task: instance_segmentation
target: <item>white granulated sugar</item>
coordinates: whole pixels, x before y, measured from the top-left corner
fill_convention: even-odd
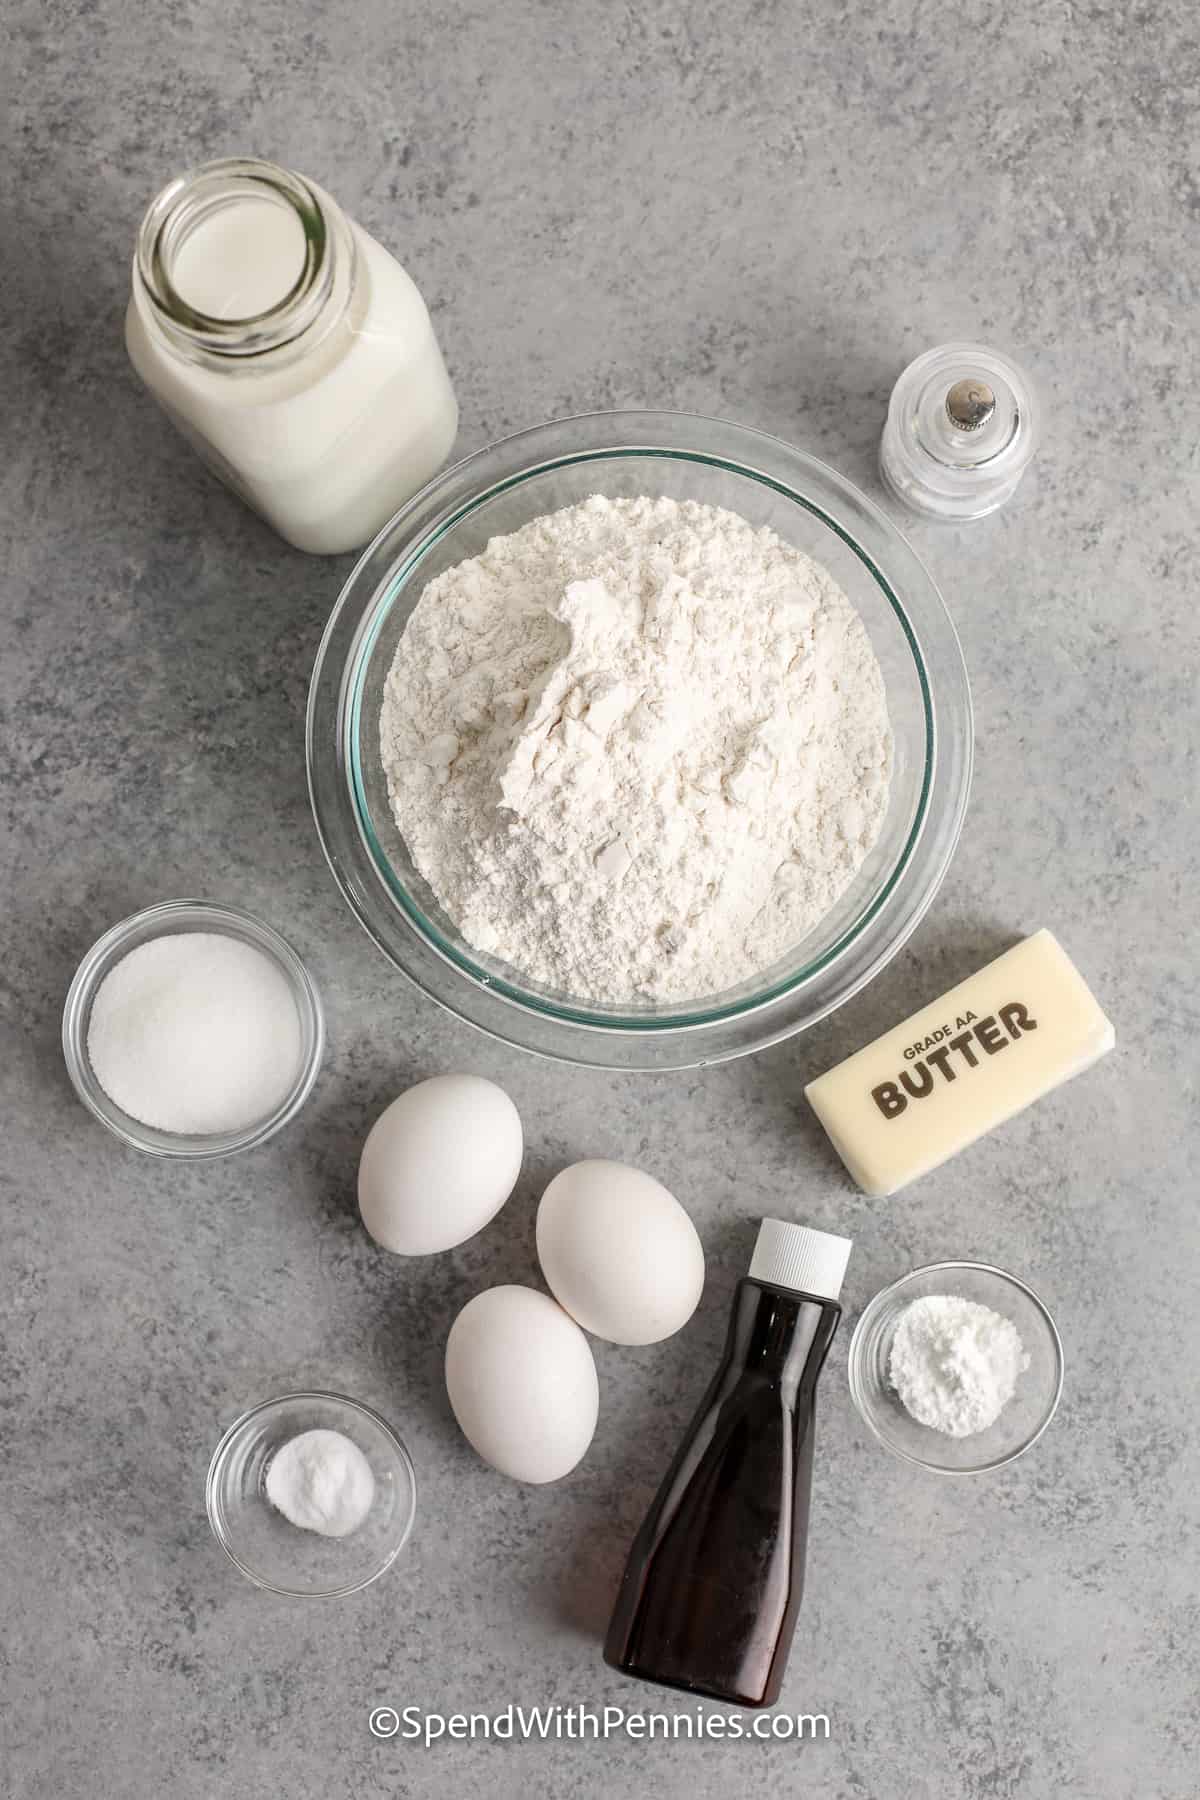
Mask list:
[[[716,994],[770,966],[796,946],[846,889],[879,833],[887,803],[892,748],[882,676],[859,616],[826,571],[775,535],[724,509],[668,499],[589,499],[491,541],[483,553],[432,580],[407,623],[389,676],[381,719],[381,749],[396,822],[416,864],[467,942],[549,987],[595,1001],[688,1000]]]
[[[286,1100],[296,1080],[304,1052],[300,1018],[284,973],[268,955],[251,944],[214,932],[178,932],[142,942],[125,954],[99,985],[90,1015],[86,1048],[93,1073],[112,1102],[141,1123],[175,1135],[209,1135],[239,1132],[271,1116]]]
[[[984,1305],[957,1296],[933,1295],[914,1300],[905,1308],[896,1326],[889,1357],[889,1378],[907,1412],[921,1424],[956,1438],[974,1435],[993,1424],[1014,1394],[1018,1376],[1029,1367],[1029,1358],[1013,1323]]]

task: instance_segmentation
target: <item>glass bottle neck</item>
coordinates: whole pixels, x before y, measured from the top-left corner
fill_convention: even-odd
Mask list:
[[[840,1305],[745,1277],[738,1283],[724,1355],[724,1365],[731,1370],[751,1370],[777,1384],[791,1405],[803,1387],[814,1387],[842,1314]]]
[[[347,309],[356,281],[357,246],[347,220],[330,197],[298,175],[270,162],[252,159],[227,159],[206,164],[170,182],[149,206],[138,235],[133,270],[134,293],[145,318],[172,350],[187,360],[230,371],[268,357],[273,368],[312,349]]]

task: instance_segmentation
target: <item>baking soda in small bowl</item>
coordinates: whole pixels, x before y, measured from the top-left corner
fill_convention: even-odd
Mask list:
[[[375,1484],[369,1461],[354,1441],[337,1431],[320,1428],[298,1434],[284,1442],[267,1465],[264,1487],[267,1500],[297,1528],[336,1538],[346,1537],[361,1528],[375,1500]]]

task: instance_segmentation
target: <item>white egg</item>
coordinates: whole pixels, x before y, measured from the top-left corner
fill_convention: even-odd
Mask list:
[[[550,1182],[539,1204],[536,1229],[537,1250],[545,1278],[558,1301],[583,1328],[610,1342],[633,1345],[657,1342],[681,1329],[697,1308],[705,1272],[703,1248],[691,1220],[674,1196],[650,1175],[624,1164],[591,1159],[566,1168]]]
[[[410,1088],[389,1105],[370,1131],[361,1154],[358,1178],[359,1209],[368,1232],[385,1248],[404,1255],[425,1255],[450,1249],[479,1232],[503,1206],[517,1181],[523,1154],[522,1126],[514,1103],[498,1085],[477,1076],[454,1074],[435,1077]]]
[[[457,1316],[447,1340],[445,1366],[447,1393],[460,1428],[478,1454],[503,1473],[520,1482],[547,1483],[565,1476],[583,1457],[594,1435],[598,1413],[598,1381],[591,1350],[582,1332],[553,1299],[528,1287],[504,1284],[474,1297]]]

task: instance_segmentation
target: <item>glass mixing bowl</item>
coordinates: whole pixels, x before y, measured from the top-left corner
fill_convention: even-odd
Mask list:
[[[312,806],[327,859],[350,907],[386,956],[426,993],[461,1018],[507,1042],[557,1059],[612,1068],[672,1069],[706,1064],[762,1048],[816,1022],[857,992],[895,954],[923,915],[943,878],[961,828],[970,782],[973,718],[958,636],[933,582],[903,537],[875,505],[830,468],[774,438],[743,426],[684,414],[618,411],[553,422],[503,440],[447,470],[395,516],[361,558],[337,601],[317,656],[308,710],[307,755]],[[384,684],[403,628],[429,580],[482,551],[489,539],[597,493],[609,498],[663,495],[727,508],[806,552],[831,573],[863,618],[885,680],[896,751],[889,804],[881,835],[853,882],[829,913],[788,955],[736,987],[681,1003],[637,1001],[614,1007],[553,990],[468,944],[417,871],[391,815],[378,742]]]

